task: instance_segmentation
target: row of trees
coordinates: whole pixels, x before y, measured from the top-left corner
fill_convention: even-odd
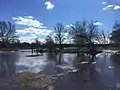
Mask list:
[[[47,38],[49,37],[50,41],[53,41],[58,44],[62,44],[66,41],[70,41],[75,44],[79,45],[93,43],[101,43],[99,44],[103,43],[103,44],[107,43],[109,34],[104,32],[104,31],[99,29],[99,26],[94,24],[96,22],[94,21],[77,21],[70,26],[71,27],[66,28],[63,24],[59,23],[56,24],[54,28],[54,35],[53,39],[51,38],[53,37],[47,36]],[[47,42],[49,40],[46,40],[46,41]]]
[[[120,21],[116,21],[113,26],[112,32],[110,33],[100,29],[99,26],[94,24],[96,21],[76,21],[76,22],[72,24],[69,28],[65,28],[65,26],[63,24],[59,23],[56,24],[54,28],[55,36],[54,34],[55,41],[56,43],[60,44],[64,43],[65,40],[67,40],[71,41],[76,44],[79,45],[84,44],[82,45],[92,43],[103,44],[107,44],[111,43],[120,44]],[[53,41],[50,36],[48,36],[51,40],[52,41]],[[68,36],[65,35],[67,34]]]
[[[102,30],[100,30],[99,26],[94,24],[96,21],[76,21],[75,23],[71,24],[71,26],[70,27],[66,27],[62,24],[61,23],[57,23],[54,28],[54,34],[52,38],[50,35],[47,36],[45,40],[46,40],[46,44],[54,44],[52,43],[62,44],[66,42],[64,41],[72,41],[70,42],[74,43],[78,45],[81,45],[93,43],[98,43],[103,44],[101,43],[105,44],[110,42],[107,41],[111,41],[111,43],[120,43],[119,40],[120,42],[120,22],[115,22],[113,29],[113,31],[109,34],[110,33],[106,33]],[[7,22],[3,21],[0,21],[0,41],[2,46],[6,46],[11,43],[19,43],[19,40],[15,33],[16,33],[15,26],[15,25],[8,21]],[[38,43],[37,39],[36,38],[36,43]]]

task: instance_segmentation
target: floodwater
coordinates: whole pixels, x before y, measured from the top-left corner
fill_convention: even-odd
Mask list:
[[[9,78],[15,74],[13,73],[27,71],[38,73],[42,74],[41,73],[54,76],[55,78],[55,83],[53,83],[50,87],[49,85],[49,90],[119,90],[120,88],[120,55],[113,52],[104,52],[97,55],[94,63],[90,64],[84,62],[80,63],[78,62],[81,61],[82,56],[75,54],[68,54],[70,53],[62,54],[54,54],[42,53],[44,54],[36,57],[27,57],[27,55],[31,55],[31,52],[27,51],[26,52],[20,51],[17,52],[0,52],[0,77],[3,78]],[[84,60],[88,60],[87,56]]]

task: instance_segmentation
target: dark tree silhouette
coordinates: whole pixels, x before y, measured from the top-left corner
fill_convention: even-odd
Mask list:
[[[96,22],[94,21],[89,21],[91,22],[87,21],[76,21],[73,25],[72,27],[71,25],[70,35],[71,35],[73,39],[75,44],[76,44],[78,48],[78,53],[81,48],[82,51],[86,49],[80,47],[83,46],[86,44],[90,45],[89,46],[89,47],[86,48],[89,50],[89,54],[93,56],[94,58],[95,54],[94,55],[95,52],[94,43],[99,37],[99,32],[98,34],[99,28],[98,26],[94,24]]]
[[[110,39],[112,43],[115,43],[120,44],[120,21],[116,21],[113,27],[113,30],[111,34],[110,35]]]
[[[98,41],[99,37],[99,29],[98,25],[94,25],[94,23],[97,21],[90,21],[89,23],[88,21],[87,31],[88,39],[88,43],[95,43],[93,42]]]
[[[96,50],[94,44],[94,43],[99,41],[99,26],[94,24],[96,21],[92,21],[88,22],[87,32],[88,40],[87,41],[89,42],[87,42],[89,45],[88,50],[89,48],[89,55],[91,55],[92,56],[90,60],[90,62],[93,62],[96,55]]]
[[[74,41],[74,43],[78,44],[79,45],[83,45],[89,43],[87,44],[92,43],[93,43],[99,39],[99,27],[96,25],[94,25],[95,21],[89,21],[91,22],[87,21],[76,21],[74,25],[73,23],[73,26],[71,26],[70,34],[72,37]]]
[[[52,37],[48,35],[45,40],[47,42],[45,44],[47,45],[50,53],[53,53],[51,52],[55,49],[54,45],[54,42]]]
[[[56,41],[58,44],[62,44],[65,39],[64,36],[65,30],[64,26],[60,23],[57,23],[55,27],[54,26],[55,36]]]
[[[59,23],[57,23],[54,28],[55,38],[56,43],[60,45],[63,43],[66,38],[65,36],[66,30],[63,24]],[[61,49],[61,48],[62,47],[58,48]]]
[[[104,32],[106,31],[102,30],[98,32],[98,36],[96,40],[99,44],[109,44],[109,39],[110,33],[108,32]]]
[[[0,40],[3,44],[8,43],[12,41],[13,42],[17,39],[19,38],[15,35],[15,25],[8,21],[7,22],[3,21],[0,21]]]
[[[18,36],[15,35],[15,25],[8,21],[9,22],[1,21],[0,22],[0,37],[1,41],[8,41],[12,39],[14,39]]]
[[[72,38],[74,43],[79,47],[77,48],[80,48],[79,45],[83,45],[86,44],[87,40],[86,42],[87,38],[87,31],[86,33],[87,29],[86,28],[87,22],[85,21],[79,22],[81,21],[76,21],[73,25],[72,27],[71,25],[71,29],[69,33],[70,34]]]
[[[38,39],[37,37],[35,40],[35,45],[37,56],[39,52],[39,50],[41,43]]]
[[[50,44],[54,43],[54,42],[51,36],[48,35],[45,40],[46,42],[46,44]]]

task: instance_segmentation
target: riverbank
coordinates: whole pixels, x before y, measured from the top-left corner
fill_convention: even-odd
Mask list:
[[[0,51],[18,51],[20,49],[16,48],[0,48]]]
[[[89,53],[89,50],[85,49],[84,50],[72,49],[66,49],[60,50],[62,51],[57,50],[50,52],[49,50],[43,49],[45,50],[39,51],[39,53],[43,52],[41,53],[61,53],[59,52],[64,53]],[[30,49],[26,49],[12,48],[0,48],[0,51],[14,51],[27,52],[31,52],[33,51]],[[118,52],[119,54],[120,50],[104,49],[106,50],[98,50],[99,53],[104,52],[116,52],[114,53]],[[36,51],[32,52],[34,53],[36,53]]]
[[[52,78],[48,75],[43,74],[39,74],[28,72],[22,72],[20,73],[16,73],[14,76],[14,77],[9,80],[4,80],[6,79],[2,80],[0,78],[0,89],[2,86],[2,90],[4,87],[4,90],[20,90],[18,89],[23,90],[41,90],[42,88],[42,90],[48,86],[52,83]]]

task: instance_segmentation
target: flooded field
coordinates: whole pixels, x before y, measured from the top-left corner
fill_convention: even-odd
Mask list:
[[[77,54],[71,54],[67,53],[61,54],[56,54],[42,53],[44,54],[36,57],[27,57],[27,55],[31,55],[31,52],[27,51],[26,52],[20,51],[16,52],[0,52],[0,71],[1,83],[3,79],[3,78],[8,80],[8,78],[12,77],[15,73],[20,72],[27,71],[36,73],[41,74],[51,75],[53,77],[54,81],[54,83],[47,87],[49,88],[46,89],[51,90],[115,90],[119,89],[120,77],[120,63],[119,58],[120,60],[120,55],[113,52],[104,52],[97,55],[95,60],[96,61],[91,64],[85,63],[88,61],[84,62],[81,62],[78,66],[79,61],[80,61],[82,56],[78,56]],[[87,60],[87,56],[83,59]],[[12,88],[13,89],[8,89],[5,90],[15,90]],[[30,89],[23,89],[26,90],[32,90]],[[24,90],[22,89],[18,88],[20,89],[18,90]],[[36,89],[31,89],[34,90]]]

